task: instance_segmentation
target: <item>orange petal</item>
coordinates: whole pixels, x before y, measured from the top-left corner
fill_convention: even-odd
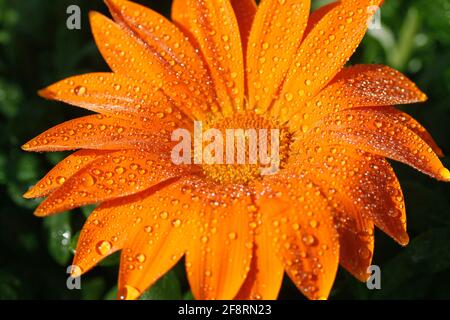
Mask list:
[[[60,162],[50,171],[33,187],[23,196],[29,199],[42,197],[46,196],[62,185],[73,175],[87,165],[97,159],[109,153],[105,151],[89,150],[80,150],[70,155]]]
[[[366,164],[366,158],[350,149],[331,147],[334,153],[325,151],[329,148],[325,146],[317,147],[323,150],[313,156],[309,151],[307,157],[299,157],[290,165],[298,170],[307,170],[312,181],[320,187],[333,209],[333,214],[336,228],[339,235],[340,253],[339,263],[361,281],[366,281],[368,276],[367,269],[371,264],[374,245],[374,225],[372,221],[372,215],[387,215],[387,212],[377,212],[379,207],[385,208],[384,199],[378,199],[377,196],[383,196],[387,194],[387,190],[379,190],[371,184],[373,172],[368,171],[371,167]],[[398,220],[401,232],[396,231],[393,235],[401,237],[406,234],[404,222]],[[397,208],[393,206],[389,212],[393,212]],[[336,154],[335,149],[339,152],[335,157],[330,156]],[[363,192],[372,192],[373,196]],[[376,190],[368,189],[368,186]]]
[[[170,97],[178,108],[185,113],[197,118],[203,118],[208,108],[207,104],[198,104],[199,98],[195,96],[197,92],[195,90],[191,91],[181,80],[171,66],[161,55],[130,32],[99,13],[91,12],[90,18],[93,34],[98,48],[111,69],[116,73],[122,74],[135,79],[143,79],[154,87],[162,89],[166,95]]]
[[[153,52],[170,71],[176,73],[185,86],[193,88],[201,92],[201,96],[197,97],[197,103],[204,103],[201,101],[207,101],[209,105],[216,104],[214,88],[211,84],[211,79],[205,63],[202,58],[180,30],[173,24],[165,18],[154,11],[135,3],[122,0],[106,0],[112,15],[119,24],[129,29],[145,43],[151,52]]]
[[[39,94],[46,98],[60,101],[100,113],[117,117],[127,120],[141,121],[149,127],[153,128],[153,131],[160,130],[176,124],[179,126],[187,123],[189,119],[186,115],[180,112],[163,92],[142,80],[135,80],[125,76],[115,73],[92,73],[71,77],[56,83],[40,91]]]
[[[406,126],[413,132],[427,143],[439,157],[443,157],[444,155],[442,151],[439,147],[435,141],[425,128],[418,122],[413,118],[407,114],[401,111],[391,107],[389,107],[385,110],[385,114],[394,122],[399,122]]]
[[[60,188],[50,195],[36,210],[35,214],[39,216],[44,216],[68,210],[85,205],[101,202],[138,193],[164,181],[173,178],[181,176],[192,168],[184,166],[177,166],[172,163],[170,159],[162,158],[151,153],[134,150],[125,150],[109,155],[107,155],[93,162],[73,176]]]
[[[351,214],[351,220],[362,220],[358,223],[363,227],[366,220],[371,220],[381,229],[395,240],[402,245],[406,245],[409,239],[406,229],[406,217],[404,201],[401,189],[394,172],[388,162],[383,158],[366,153],[351,146],[334,141],[328,142],[320,138],[314,141],[310,140],[301,145],[304,152],[292,157],[289,166],[290,170],[296,170],[308,172],[316,184],[320,185],[340,217],[343,215],[339,212],[345,209],[345,214]],[[371,248],[370,239],[374,236],[367,229],[357,245],[363,253],[368,256],[366,248]],[[360,261],[358,270],[365,274],[364,261]]]
[[[189,24],[189,29],[199,45],[208,65],[216,88],[218,99],[221,105],[222,111],[225,115],[231,114],[233,110],[238,111],[243,109],[244,87],[243,55],[240,36],[239,29],[233,9],[228,0],[205,1],[195,0],[187,0],[186,6]]]
[[[166,143],[170,144],[170,135],[163,136],[159,133],[151,133],[148,128],[141,123],[137,123],[98,114],[79,118],[62,123],[48,130],[25,144],[22,148],[27,151],[60,151],[82,149],[111,150],[137,148],[143,148],[149,150],[160,150]]]
[[[318,23],[333,9],[338,5],[340,4],[340,1],[335,1],[321,7],[315,10],[311,13],[309,17],[308,22],[306,29],[304,33],[304,38],[307,38],[306,37],[317,24]]]
[[[294,173],[285,170],[280,172],[275,176],[269,176],[265,177],[263,189],[259,191],[260,196],[257,202],[263,216],[269,217],[270,225],[269,231],[277,249],[277,253],[281,260],[288,275],[299,289],[310,299],[327,299],[334,281],[338,265],[339,255],[339,246],[338,235],[334,225],[332,213],[327,200],[322,195],[319,188],[306,178],[298,176]]]
[[[239,25],[243,51],[245,57],[247,45],[253,20],[255,15],[257,11],[257,5],[255,0],[230,0],[232,6],[236,16],[237,21]]]
[[[346,109],[350,109],[351,104],[347,106],[339,103],[344,103],[344,100],[339,102],[337,98],[327,98],[321,94],[312,102],[307,103],[303,112],[300,112],[290,117],[289,124],[292,131],[302,131],[305,133],[312,127],[316,126],[319,119],[321,119],[328,115],[330,117],[337,112],[342,111]],[[380,111],[393,122],[400,123],[405,126],[426,142],[439,157],[443,157],[444,155],[442,151],[432,137],[423,126],[410,116],[409,115],[390,106],[380,106]],[[322,101],[328,100],[330,101],[322,104]],[[358,107],[355,108],[357,111]]]
[[[255,241],[251,265],[246,279],[235,299],[244,300],[252,299],[253,300],[273,300],[277,298],[281,287],[284,271],[283,265],[281,263],[278,259],[273,259],[273,252],[277,249],[273,245],[273,240],[269,233],[270,224],[261,216],[262,222],[257,231],[255,237]]]
[[[430,176],[443,181],[450,181],[450,174],[447,169],[443,167],[442,163],[429,145],[408,127],[406,117],[402,118],[397,115],[393,108],[385,107],[381,108],[377,107],[365,107],[346,110],[330,116],[321,121],[314,129],[310,129],[304,139],[310,139],[311,134],[318,138],[331,144],[336,143],[341,143],[352,145],[365,151],[405,163]]]
[[[339,235],[340,253],[339,263],[342,266],[356,278],[363,282],[367,281],[370,274],[368,272],[368,267],[372,264],[372,260],[374,249],[374,223],[367,217],[354,211],[336,210],[335,215],[336,227]],[[341,207],[343,209],[349,207]]]
[[[154,190],[152,188],[143,192],[134,195],[105,202],[96,208],[89,216],[81,231],[76,250],[74,259],[72,264],[78,266],[82,274],[88,271],[100,261],[109,255],[121,249],[129,238],[133,237],[136,232],[138,227],[142,226],[142,220],[137,215],[138,209],[141,208],[143,202]]]
[[[202,209],[193,216],[192,235],[186,255],[186,270],[192,291],[196,299],[231,299],[236,296],[249,270],[252,256],[253,238],[253,232],[257,225],[253,218],[256,209],[252,203],[247,191],[239,187],[217,185],[199,180],[188,183],[181,189],[195,202],[200,201]]]
[[[427,97],[423,92],[419,90],[415,84],[404,75],[398,71],[387,66],[379,65],[356,65],[344,69],[338,73],[331,83],[324,89],[316,99],[325,99],[324,103],[334,99],[339,103],[356,106],[377,106],[407,104],[427,101]]]
[[[184,254],[188,245],[190,232],[186,230],[191,228],[191,216],[198,213],[195,208],[201,206],[192,202],[191,198],[182,194],[182,187],[179,181],[160,189],[135,205],[142,207],[142,215],[136,215],[142,218],[138,229],[134,237],[128,240],[122,251],[119,281],[119,298],[124,299],[136,298],[133,293],[142,293],[173,266]],[[126,211],[127,207],[121,207]]]
[[[247,56],[247,70],[249,97],[249,106],[252,110],[256,108],[259,112],[265,112],[278,92],[282,82],[294,58],[301,41],[307,23],[310,7],[310,0],[288,0],[284,1],[274,0],[268,0],[262,2],[256,14],[250,35]]]
[[[174,23],[186,34],[188,35],[189,34],[193,39],[193,37],[189,30],[189,17],[188,12],[187,1],[185,0],[173,0],[172,4],[171,13],[171,18]]]
[[[335,220],[340,238],[341,249],[340,254],[340,263],[356,277],[362,281],[367,279],[367,268],[371,263],[374,241],[373,222],[385,232],[402,245],[406,245],[409,239],[406,230],[406,217],[404,201],[401,190],[395,175],[389,164],[382,158],[374,156],[349,146],[327,145],[321,141],[314,143],[310,140],[303,145],[303,153],[290,158],[289,169],[308,172],[314,182],[319,185],[334,209]]]
[[[388,162],[383,159],[379,159],[371,163],[371,169],[366,175],[366,182],[359,189],[355,190],[355,194],[359,193],[361,196],[365,195],[365,202],[372,204],[371,209],[367,211],[368,215],[374,222],[376,226],[391,237],[401,245],[406,246],[409,242],[409,237],[406,231],[406,216],[404,199],[401,187],[393,169]]]
[[[381,4],[382,0],[347,0],[342,2],[326,14],[314,27],[304,40],[299,49],[292,65],[286,77],[284,85],[281,93],[282,98],[286,96],[293,100],[297,99],[304,100],[305,98],[312,97],[322,89],[341,69],[356,49],[363,37],[368,27],[369,18],[375,13],[372,6],[377,6]]]
[[[332,112],[336,112],[342,110],[362,106],[378,106],[395,105],[422,102],[426,100],[426,95],[418,89],[415,84],[399,72],[389,67],[381,65],[356,65],[351,67],[345,68],[333,79],[331,83],[312,99],[306,102],[299,100],[290,104],[286,103],[281,107],[284,121],[289,120],[293,122],[297,121],[295,117],[301,117],[305,114],[309,115],[309,122],[313,122]]]

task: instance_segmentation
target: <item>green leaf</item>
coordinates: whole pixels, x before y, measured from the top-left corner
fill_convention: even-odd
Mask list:
[[[191,290],[187,291],[185,294],[184,292],[183,299],[184,300],[195,300],[195,299]]]
[[[103,300],[116,300],[117,296],[117,291],[118,293],[117,286],[115,286],[109,290],[103,298]]]
[[[2,79],[0,79],[0,114],[1,114],[8,118],[12,118],[16,116],[19,111],[20,107],[19,106],[22,101],[23,97],[22,93],[18,87],[12,84],[8,83]],[[0,33],[0,42],[2,42],[1,36],[6,37],[5,33]]]
[[[438,188],[425,185],[419,181],[409,180],[402,183],[403,190],[405,195],[405,200],[408,207],[414,210],[414,215],[408,219],[408,229],[411,231],[419,231],[425,226],[430,227],[441,227],[446,226],[450,227],[450,205],[444,192]]]
[[[99,262],[98,266],[107,267],[118,266],[120,261],[120,252],[116,252],[108,256]]]
[[[450,30],[450,1],[446,0],[420,0],[417,5],[423,13],[423,17],[427,19],[423,19],[425,23],[438,41],[442,42],[448,45],[450,44],[450,33],[447,31]]]
[[[104,279],[100,277],[96,277],[96,278],[81,281],[81,290],[82,298],[85,300],[96,300],[101,299],[104,293],[105,289],[105,281]]]
[[[6,184],[7,182],[7,159],[5,155],[1,153],[0,154],[0,184]]]
[[[96,207],[96,205],[87,205],[85,206],[84,206],[80,208],[82,212],[82,213],[85,217],[86,218],[90,217],[89,216]]]
[[[450,228],[440,228],[425,232],[413,240],[405,250],[384,265],[380,265],[381,271],[381,283],[382,289],[374,292],[373,298],[393,299],[398,298],[405,298],[406,288],[413,289],[417,291],[410,295],[411,298],[424,298],[425,291],[420,294],[416,289],[422,286],[427,287],[428,281],[431,280],[430,276],[450,268]],[[425,281],[417,282],[422,279]]]
[[[176,274],[175,270],[171,270],[154,284],[152,287],[141,295],[140,300],[182,300],[183,298],[181,291],[180,281]]]
[[[30,209],[34,209],[40,202],[42,200],[38,199],[27,199],[23,198],[23,194],[26,192],[27,188],[24,184],[18,184],[18,183],[14,181],[10,181],[7,185],[7,190],[9,198],[15,202],[18,206]]]
[[[0,300],[9,300],[18,299],[19,295],[20,280],[18,279],[13,275],[6,271],[1,271],[0,269]]]
[[[53,259],[61,265],[66,265],[71,257],[71,242],[72,232],[70,224],[70,217],[68,212],[63,213],[52,216],[45,218],[44,222],[47,232],[47,242],[48,250]]]
[[[18,158],[15,167],[16,177],[18,181],[27,183],[34,182],[38,180],[40,176],[40,168],[39,161],[38,157],[34,154],[30,153],[22,153]]]
[[[75,253],[77,246],[80,234],[80,231],[77,231],[72,237],[70,241],[70,244],[69,249],[73,255]]]
[[[46,153],[45,155],[46,157],[52,165],[56,165],[70,154],[69,152],[53,152],[49,153]]]

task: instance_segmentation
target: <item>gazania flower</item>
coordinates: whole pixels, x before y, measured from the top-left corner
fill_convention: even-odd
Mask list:
[[[439,180],[450,181],[450,174],[438,158],[442,153],[424,128],[412,118],[391,106],[426,101],[426,96],[405,76],[387,66],[375,65],[344,66],[365,34],[374,6],[381,5],[382,0],[343,0],[325,6],[310,14],[310,0],[263,0],[258,9],[253,0],[174,0],[171,22],[145,7],[123,0],[106,0],[115,22],[98,13],[91,13],[90,19],[97,46],[113,72],[87,74],[66,79],[40,91],[41,96],[91,110],[94,114],[60,124],[25,144],[23,148],[30,151],[78,150],[55,167],[24,196],[30,198],[47,197],[36,210],[37,216],[46,216],[90,204],[99,204],[83,227],[73,263],[84,273],[108,255],[121,249],[119,297],[129,299],[137,297],[184,257],[187,276],[194,296],[199,299],[276,299],[285,272],[304,295],[311,299],[328,298],[339,264],[360,280],[365,281],[374,250],[374,225],[404,246],[408,243],[404,202],[400,185],[386,158],[403,162]],[[192,130],[194,121],[203,121],[206,126],[223,132],[230,128],[280,129],[280,170],[272,175],[260,175],[258,164],[175,164],[171,161],[172,133],[177,128]]]

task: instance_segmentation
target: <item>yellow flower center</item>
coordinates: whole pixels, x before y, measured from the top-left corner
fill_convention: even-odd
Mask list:
[[[202,154],[203,160],[202,169],[206,176],[219,183],[234,183],[245,184],[262,176],[276,173],[283,165],[288,157],[291,135],[286,127],[281,125],[274,120],[265,118],[259,115],[244,113],[227,118],[217,118],[207,123],[203,129]]]

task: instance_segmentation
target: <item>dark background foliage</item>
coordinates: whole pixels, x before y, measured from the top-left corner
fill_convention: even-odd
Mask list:
[[[87,19],[88,10],[96,10],[106,13],[106,6],[99,0],[0,0],[0,299],[112,299],[115,295],[115,285],[118,268],[118,255],[109,258],[82,279],[82,290],[67,290],[66,285],[66,268],[70,263],[79,230],[92,208],[86,208],[44,219],[34,217],[32,213],[38,201],[23,200],[21,195],[65,155],[61,154],[34,154],[21,151],[20,145],[51,126],[83,114],[81,110],[62,104],[45,101],[36,95],[38,89],[71,75],[108,70],[94,44]],[[411,242],[407,248],[402,248],[382,233],[377,231],[374,264],[380,265],[382,272],[382,290],[369,290],[340,268],[330,299],[337,299],[450,298],[450,185],[435,181],[403,165],[394,164],[405,193]],[[352,59],[351,63],[380,63],[389,65],[406,73],[429,95],[429,101],[424,104],[402,107],[429,129],[446,154],[450,154],[450,0],[386,0],[382,10],[382,32],[368,34]],[[147,299],[191,299],[182,266],[179,265],[143,296]],[[82,30],[69,31],[66,27],[66,8],[73,3],[82,8]],[[143,0],[142,2],[167,16],[170,10],[170,0]],[[302,299],[301,295],[289,281],[285,281],[280,299]],[[315,7],[327,1],[312,0]],[[450,157],[442,160],[450,167]]]

